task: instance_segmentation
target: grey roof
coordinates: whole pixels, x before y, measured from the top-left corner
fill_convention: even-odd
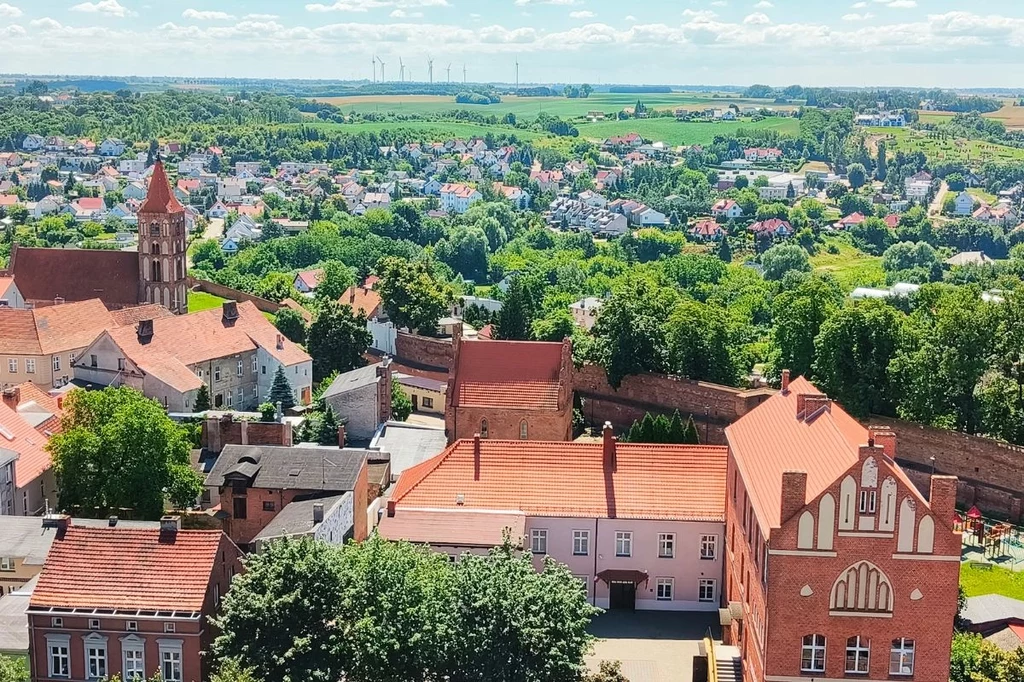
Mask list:
[[[991,594],[968,598],[962,616],[966,620],[976,627],[980,627],[987,623],[1002,622],[1014,620],[1024,622],[1024,601],[996,594]]]
[[[427,390],[438,392],[446,392],[447,382],[429,378],[403,374],[395,373],[393,377],[395,381],[402,385],[417,387]]]
[[[342,491],[353,490],[360,471],[370,453],[366,450],[312,447],[287,447],[226,445],[215,463],[206,480],[208,486],[223,486],[226,476],[241,476],[250,480],[250,485],[255,488]]]
[[[340,394],[366,386],[376,384],[378,380],[377,369],[381,363],[379,363],[356,369],[338,376],[323,394],[324,398]]]
[[[32,593],[39,578],[38,574],[22,587],[0,599],[0,653],[15,654],[22,653],[27,654],[29,647],[28,618],[26,614]]]
[[[1019,636],[1010,627],[1006,627],[986,637],[986,640],[1003,650],[1011,652],[1016,650],[1024,644]]]
[[[274,519],[256,535],[255,540],[269,540],[274,538],[305,535],[313,533],[319,524],[313,523],[313,507],[315,503],[322,503],[324,508],[324,518],[328,517],[334,509],[347,497],[351,497],[353,492],[347,492],[343,495],[338,495],[321,498],[298,501],[294,501],[286,505]]]
[[[447,439],[443,429],[399,422],[386,422],[373,441],[370,447],[390,454],[392,480],[396,480],[401,472],[441,453],[447,446]]]
[[[29,516],[4,516],[0,528],[0,546],[3,556],[17,558],[29,565],[43,565],[56,533],[56,528],[42,528],[43,517]],[[73,518],[71,522],[72,526],[106,527],[110,525],[109,519],[91,519]],[[142,528],[159,528],[159,522],[117,520],[117,527]]]

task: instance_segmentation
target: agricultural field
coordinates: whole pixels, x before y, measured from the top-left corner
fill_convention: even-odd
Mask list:
[[[504,96],[502,102],[490,105],[456,104],[453,97],[418,95],[378,95],[320,98],[316,100],[337,106],[347,113],[385,113],[390,112],[427,115],[459,109],[500,116],[511,113],[517,116],[532,118],[543,112],[566,119],[584,119],[589,111],[600,111],[611,116],[627,107],[633,107],[638,99],[650,109],[658,110],[724,108],[731,104],[741,107],[764,106],[783,111],[791,111],[797,107],[790,105],[776,105],[767,100],[762,100],[694,93],[670,93],[628,94],[594,93],[589,98],[571,99],[560,97],[526,97]]]
[[[870,146],[875,149],[878,141],[885,140],[890,153],[901,151],[907,153],[924,152],[930,161],[956,161],[973,162],[996,161],[1024,161],[1024,149],[995,144],[983,141],[947,138],[941,138],[907,128],[869,128]]]
[[[1008,129],[1019,129],[1024,128],[1024,107],[1014,106],[1015,99],[1004,99],[1002,108],[997,111],[983,114],[983,117],[1002,121]],[[945,122],[954,116],[954,112],[926,111],[918,111],[919,118],[922,123],[932,123],[937,124]]]
[[[826,238],[816,254],[809,259],[815,271],[832,273],[844,291],[850,291],[858,287],[872,287],[885,285],[885,277],[881,257],[873,256],[864,253],[845,240],[838,238]],[[832,244],[838,249],[838,253],[829,253],[828,249]]]
[[[531,141],[549,136],[545,133],[539,133],[534,131],[518,129],[511,126],[499,125],[489,125],[465,122],[447,121],[409,121],[387,122],[365,122],[346,124],[322,122],[317,121],[301,125],[308,127],[315,127],[334,132],[353,133],[366,132],[379,133],[386,130],[392,131],[402,129],[414,131],[422,135],[425,140],[441,141],[453,138],[467,138],[477,136],[481,137],[487,134],[515,134],[520,140]]]
[[[754,130],[773,129],[783,134],[796,135],[799,131],[799,120],[792,118],[769,118],[754,122],[750,121],[724,122],[681,122],[671,118],[663,118],[617,121],[619,120],[577,124],[581,137],[589,139],[602,139],[613,136],[619,136],[632,132],[637,132],[647,140],[661,141],[674,145],[710,144],[716,136],[734,134],[740,129]]]

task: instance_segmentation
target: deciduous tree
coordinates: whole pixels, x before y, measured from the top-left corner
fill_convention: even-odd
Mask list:
[[[321,306],[317,317],[307,330],[307,348],[313,359],[313,372],[314,380],[319,380],[334,371],[343,373],[364,365],[363,355],[373,338],[366,326],[366,317],[363,312],[355,313],[349,305],[326,300]]]
[[[435,278],[429,261],[420,260],[413,262],[397,257],[387,257],[378,262],[377,271],[380,278],[376,288],[382,299],[384,308],[392,322],[399,328],[406,327],[412,330],[434,331],[440,318],[445,315],[453,298],[451,289]]]

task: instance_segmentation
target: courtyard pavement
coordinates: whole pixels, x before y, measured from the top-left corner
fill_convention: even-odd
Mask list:
[[[692,659],[698,652],[698,645],[710,626],[716,641],[721,637],[717,613],[693,613],[646,611],[608,611],[595,619],[590,629],[596,640],[593,653],[587,658],[588,665],[595,671],[602,660],[619,660],[622,664],[622,671],[631,682],[692,682]]]

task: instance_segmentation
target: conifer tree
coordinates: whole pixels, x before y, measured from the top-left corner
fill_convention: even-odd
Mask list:
[[[673,415],[670,422],[666,442],[675,444],[684,443],[685,429],[679,412],[677,409]]]
[[[700,444],[700,440],[699,433],[692,414],[691,414],[687,422],[682,443],[696,445]]]
[[[284,372],[283,366],[279,366],[275,374],[271,389],[269,401],[276,406],[280,402],[282,411],[294,407],[295,403],[293,390]]]
[[[718,248],[717,254],[720,260],[726,263],[732,263],[732,251],[727,237],[723,235]]]
[[[203,412],[211,409],[211,400],[208,386],[204,383],[198,390],[194,407],[194,412]]]

